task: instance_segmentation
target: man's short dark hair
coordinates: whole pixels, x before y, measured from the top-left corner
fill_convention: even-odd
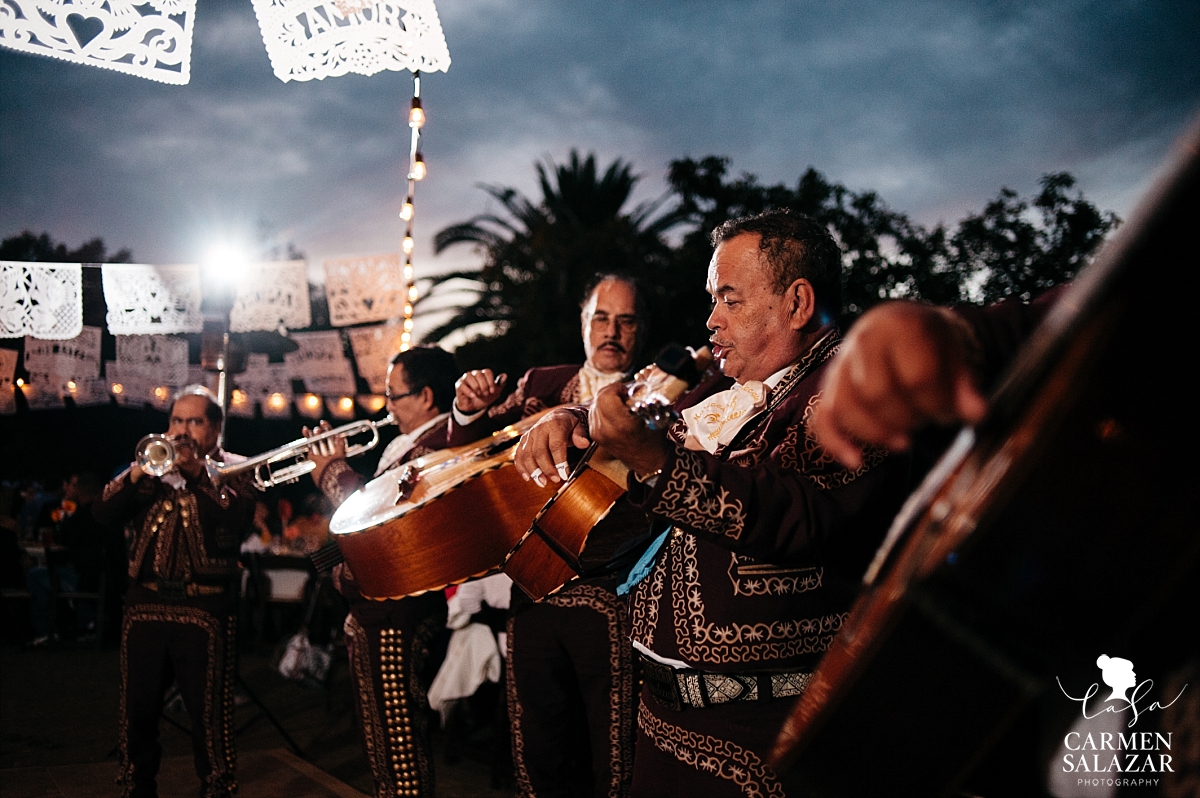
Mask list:
[[[186,396],[201,396],[207,400],[205,413],[207,420],[219,429],[223,425],[224,413],[214,393],[203,385],[193,384],[181,388],[174,398],[172,406],[182,398]]]
[[[807,279],[813,286],[818,307],[835,318],[841,311],[841,250],[824,225],[804,214],[787,209],[779,209],[727,221],[714,229],[710,238],[713,247],[744,233],[760,235],[759,248],[771,270],[777,292],[782,294],[796,279]]]
[[[455,382],[460,375],[460,371],[452,354],[438,347],[426,346],[418,346],[399,352],[392,356],[390,363],[394,366],[398,365],[403,367],[406,381],[410,391],[418,392],[428,387],[432,390],[434,403],[440,412],[448,412],[455,397]]]
[[[612,272],[601,272],[594,275],[586,285],[580,300],[581,313],[598,287],[606,281],[613,280],[626,284],[635,295],[635,313],[640,323],[646,323],[649,315],[644,297],[645,293],[641,284],[634,276],[628,273],[616,271]]]

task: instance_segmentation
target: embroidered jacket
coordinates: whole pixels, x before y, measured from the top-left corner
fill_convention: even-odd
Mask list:
[[[257,492],[248,473],[233,477],[220,489],[215,488],[203,470],[196,479],[185,479],[182,487],[176,488],[160,478],[145,476],[134,485],[127,470],[108,484],[93,506],[93,515],[99,522],[114,526],[130,524],[133,531],[130,547],[129,577],[138,581],[161,580],[214,584],[234,578],[239,572],[239,546],[251,526]],[[227,461],[237,457],[218,450],[213,459]]]
[[[630,477],[630,498],[635,504],[675,525],[651,573],[633,589],[631,612],[633,639],[662,658],[679,660],[701,670],[728,672],[814,666],[844,622],[867,564],[905,495],[908,473],[905,458],[868,450],[862,468],[850,473],[831,459],[807,433],[807,421],[817,401],[821,372],[836,350],[840,339],[834,330],[793,366],[769,396],[767,408],[745,425],[727,446],[718,446],[714,454],[684,448],[686,428],[681,420],[668,431],[672,446],[663,470],[652,489]],[[702,385],[679,401],[677,408],[689,407],[733,383],[722,376]]]

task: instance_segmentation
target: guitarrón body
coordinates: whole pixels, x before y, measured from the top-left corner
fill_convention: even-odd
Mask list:
[[[540,487],[521,478],[513,464],[516,441],[542,414],[538,414],[499,431],[487,439],[468,446],[436,452],[376,478],[344,501],[331,520],[330,529],[364,596],[375,599],[397,598],[443,588],[497,570],[554,492],[555,486]],[[438,501],[452,495],[452,501]]]

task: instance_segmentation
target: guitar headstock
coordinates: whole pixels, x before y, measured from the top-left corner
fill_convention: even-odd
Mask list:
[[[647,366],[636,373],[633,380],[626,386],[626,404],[634,414],[642,418],[650,429],[664,429],[679,417],[671,407],[677,398],[696,384],[712,362],[711,352],[707,346],[696,350],[676,344],[670,344],[662,350],[652,365]]]

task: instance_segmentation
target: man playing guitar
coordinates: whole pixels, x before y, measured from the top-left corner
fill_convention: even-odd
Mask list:
[[[632,642],[642,660],[645,685],[639,710],[633,795],[784,796],[788,789],[765,762],[792,702],[805,689],[815,666],[846,617],[864,569],[904,496],[906,469],[903,459],[871,448],[854,471],[839,465],[813,441],[807,423],[820,398],[818,381],[841,341],[834,321],[840,310],[840,250],[822,224],[784,210],[728,222],[714,231],[707,287],[715,305],[708,321],[714,355],[725,376],[702,384],[675,404],[683,416],[666,433],[649,430],[627,407],[617,387],[601,389],[584,425],[576,412],[553,411],[523,437],[514,461],[523,475],[534,480],[566,459],[566,447],[595,441],[630,468],[629,499],[673,527],[654,542],[622,588],[630,590]]]

